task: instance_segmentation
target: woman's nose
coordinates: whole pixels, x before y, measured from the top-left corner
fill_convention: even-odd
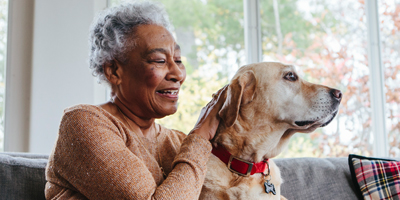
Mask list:
[[[174,61],[170,64],[169,69],[169,73],[167,75],[167,80],[170,80],[174,82],[183,81],[186,77],[186,73],[185,68],[183,64],[178,64]]]

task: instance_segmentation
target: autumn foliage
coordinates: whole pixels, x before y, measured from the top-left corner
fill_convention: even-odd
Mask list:
[[[373,141],[370,93],[370,74],[367,51],[368,40],[365,2],[361,0],[270,0],[260,2],[263,61],[278,61],[296,65],[301,76],[308,81],[326,85],[339,89],[344,93],[339,113],[333,122],[325,128],[321,128],[310,134],[296,134],[289,144],[288,150],[282,153],[280,157],[298,157],[302,156],[325,157],[347,156],[350,152],[369,156],[373,154]],[[224,85],[241,65],[246,64],[245,59],[243,21],[243,0],[159,0],[166,8],[175,29],[177,40],[181,45],[188,74],[182,89],[178,112],[172,116],[158,121],[170,128],[174,128],[187,132],[193,127],[200,110],[211,98],[211,94]],[[382,62],[384,67],[386,102],[386,123],[391,156],[400,157],[400,0],[391,1],[381,0],[378,7],[380,20],[382,47]],[[119,0],[111,0],[117,4]]]

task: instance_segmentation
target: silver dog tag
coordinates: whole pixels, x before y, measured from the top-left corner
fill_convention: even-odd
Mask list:
[[[272,183],[271,184],[269,180],[266,180],[264,183],[265,189],[265,191],[268,195],[268,193],[272,192],[273,195],[276,195],[276,191],[274,185]]]

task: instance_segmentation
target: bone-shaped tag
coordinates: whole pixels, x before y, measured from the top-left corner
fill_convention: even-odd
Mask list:
[[[265,191],[267,194],[271,192],[272,192],[273,195],[276,195],[276,193],[274,185],[272,183],[271,184],[269,180],[268,180],[264,182],[265,190]]]

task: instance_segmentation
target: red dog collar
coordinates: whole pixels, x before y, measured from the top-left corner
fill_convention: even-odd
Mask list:
[[[218,145],[217,147],[213,147],[212,152],[213,154],[226,164],[227,164],[229,170],[235,173],[243,176],[247,176],[252,175],[256,173],[261,173],[264,175],[269,175],[269,168],[268,159],[266,159],[262,161],[257,163],[245,161],[245,160],[238,158],[232,155],[223,147]],[[268,170],[268,174],[263,173],[267,168]]]

